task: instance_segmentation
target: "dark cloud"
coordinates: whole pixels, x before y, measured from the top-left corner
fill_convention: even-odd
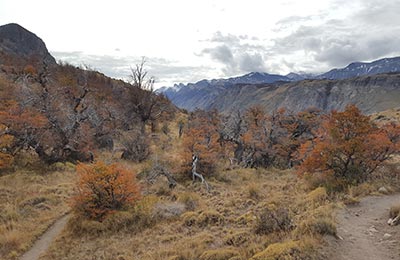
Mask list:
[[[200,55],[209,55],[214,60],[224,65],[222,72],[227,76],[236,75],[242,73],[258,71],[263,72],[265,71],[265,67],[264,56],[266,52],[265,47],[259,44],[254,44],[255,41],[259,41],[259,39],[255,37],[251,37],[247,35],[242,35],[224,34],[218,31],[207,41],[211,45],[217,43],[217,45],[212,47],[206,48],[201,51]]]
[[[245,53],[239,56],[239,63],[238,65],[240,70],[246,72],[264,72],[265,70],[265,64],[262,56],[258,53],[251,54],[247,53]]]
[[[234,58],[230,48],[226,45],[219,45],[219,46],[212,48],[207,48],[202,51],[203,54],[208,54],[212,57],[211,58],[219,62],[226,64],[230,64],[234,63]]]

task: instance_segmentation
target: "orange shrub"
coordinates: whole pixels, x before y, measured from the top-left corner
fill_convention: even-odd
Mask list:
[[[139,189],[135,179],[135,175],[131,172],[117,164],[112,164],[108,165],[100,161],[93,164],[85,164],[81,163],[77,165],[77,172],[79,177],[78,184],[78,193],[73,199],[73,206],[75,211],[91,219],[102,221],[107,215],[119,210],[123,210],[133,206],[140,196]]]
[[[192,160],[192,155],[197,155],[199,159],[198,172],[209,176],[215,173],[218,159],[221,157],[221,146],[219,142],[220,134],[218,133],[220,122],[219,116],[216,111],[204,112],[206,111],[197,110],[190,114],[188,125],[183,137],[183,144],[185,151],[184,155],[185,165],[185,171],[190,171]]]
[[[326,177],[332,176],[337,183],[336,188],[343,188],[347,185],[360,183],[366,180],[373,171],[399,149],[398,126],[395,126],[379,128],[371,122],[369,117],[362,114],[357,107],[350,105],[342,112],[333,111],[324,121],[319,130],[319,136],[303,144],[299,149],[299,153],[302,158],[302,163],[298,168],[300,174],[309,173],[313,174],[315,173]]]

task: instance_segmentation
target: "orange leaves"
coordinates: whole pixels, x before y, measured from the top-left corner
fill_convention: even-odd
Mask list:
[[[81,163],[77,165],[77,172],[79,177],[78,186],[78,195],[74,197],[74,209],[79,213],[89,218],[101,221],[105,216],[118,210],[122,210],[134,205],[139,198],[140,195],[138,186],[135,179],[135,175],[131,172],[117,164],[112,164],[108,165],[100,161],[93,164],[85,164]]]
[[[343,181],[339,182],[345,184],[359,183],[363,181],[384,161],[392,154],[398,150],[399,137],[395,133],[398,126],[389,126],[381,128],[377,128],[370,120],[368,116],[363,115],[357,107],[350,105],[342,112],[333,111],[330,115],[326,117],[318,132],[318,137],[300,146],[299,153],[303,163],[298,168],[299,174],[310,173],[333,173],[334,177]]]
[[[218,141],[220,136],[218,131],[220,122],[218,114],[214,111],[209,112],[201,111],[194,111],[189,118],[188,128],[183,137],[183,141],[185,149],[185,160],[189,166],[193,153],[199,157],[199,171],[206,174],[212,174],[215,169],[216,160],[221,156],[221,146]]]
[[[47,119],[43,115],[36,111],[32,109],[30,110],[26,110],[19,106],[17,102],[13,100],[8,100],[3,102],[3,107],[0,112],[0,123],[5,125],[13,130],[17,131],[28,128],[41,128],[47,124]]]

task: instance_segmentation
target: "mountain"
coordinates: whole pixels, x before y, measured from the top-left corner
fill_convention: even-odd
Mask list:
[[[210,80],[204,80],[194,83],[174,85],[174,87],[165,87],[158,90],[159,92],[163,93],[177,106],[191,111],[197,108],[206,109],[224,107],[216,102],[223,100],[232,106],[242,107],[247,104],[238,105],[240,98],[230,100],[226,101],[230,94],[238,89],[245,90],[244,96],[251,95],[248,91],[252,91],[259,88],[261,84],[269,84],[274,83],[272,88],[282,85],[283,82],[292,82],[296,85],[309,84],[310,80],[314,79],[323,80],[323,79],[336,80],[350,79],[356,77],[387,73],[400,72],[400,57],[382,59],[368,63],[362,62],[356,62],[349,64],[346,68],[334,69],[325,73],[317,75],[302,73],[290,73],[284,76],[265,73],[251,73],[238,77],[226,79]],[[247,100],[253,104],[261,98],[255,96],[253,100]],[[315,81],[320,83],[326,81]],[[273,100],[271,104],[276,103]]]
[[[343,110],[347,104],[355,104],[365,113],[373,113],[400,106],[400,73],[389,73],[368,76],[364,76],[340,80],[315,79],[292,82],[278,83],[255,85],[238,85],[234,86],[215,98],[213,102],[206,109],[217,109],[224,113],[229,113],[238,110],[243,110],[253,105],[261,105],[268,111],[272,111],[282,108],[294,112],[299,112],[311,107],[315,107],[324,111],[337,110]]]
[[[330,71],[317,76],[315,78],[322,79],[345,79],[359,76],[368,75],[373,75],[382,73],[395,72],[400,72],[400,57],[396,57],[392,58],[386,58],[374,61],[369,63],[361,62],[355,62],[350,64],[344,68],[338,69],[334,69]]]
[[[2,26],[0,26],[0,54],[15,58],[15,57],[34,60],[40,60],[44,61],[49,64],[56,64],[55,60],[48,51],[44,42],[38,36],[19,25],[14,23],[10,23]]]
[[[184,108],[191,111],[197,108],[202,109],[207,109],[211,104],[215,98],[231,87],[240,84],[255,84],[272,83],[281,81],[283,82],[292,81],[289,77],[273,74],[257,72],[253,72],[242,76],[225,79],[202,80],[196,83],[180,84],[176,84],[172,87],[164,87],[157,90],[157,92],[162,93],[168,97],[173,103],[179,107]]]

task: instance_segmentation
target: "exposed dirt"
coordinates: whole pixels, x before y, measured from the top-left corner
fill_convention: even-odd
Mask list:
[[[66,215],[56,221],[41,237],[35,242],[31,249],[28,250],[25,254],[21,256],[20,260],[35,260],[39,259],[40,255],[46,251],[49,247],[52,242],[56,237],[64,228],[67,223],[69,216],[70,215]]]
[[[332,237],[327,238],[328,244],[323,254],[325,259],[338,260],[377,260],[400,259],[400,226],[391,227],[387,223],[389,216],[389,211],[390,207],[396,204],[400,204],[400,194],[386,196],[372,196],[362,199],[360,203],[356,205],[347,207],[339,212],[337,216],[338,224],[338,235],[344,240],[336,239]]]

